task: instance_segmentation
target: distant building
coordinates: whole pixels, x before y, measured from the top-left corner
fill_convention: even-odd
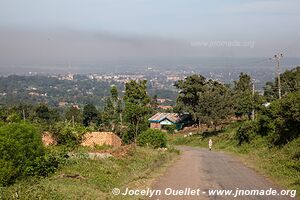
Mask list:
[[[68,102],[62,101],[58,103],[59,108],[60,107],[64,107],[68,105]]]
[[[149,119],[148,120],[150,123],[150,128],[155,129],[159,129],[159,130],[163,128],[163,126],[174,125],[175,125],[177,130],[178,130],[182,129],[185,124],[189,123],[189,115],[187,114],[168,113],[167,113],[157,113],[154,115]]]
[[[166,99],[160,98],[162,99],[159,98],[158,97],[157,102],[162,103],[166,102]]]
[[[72,107],[78,109],[80,109],[80,106],[76,104],[73,104]]]
[[[158,105],[158,108],[161,109],[166,110],[174,108],[172,106],[168,106]]]

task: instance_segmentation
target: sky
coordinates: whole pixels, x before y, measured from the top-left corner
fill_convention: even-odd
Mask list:
[[[177,61],[208,57],[224,57],[228,58],[253,57],[270,57],[276,53],[282,53],[288,57],[300,57],[300,0],[294,0],[148,0],[25,0],[0,0],[0,66],[25,65],[74,64],[93,64],[104,65],[109,64],[122,65],[154,61],[158,62]]]

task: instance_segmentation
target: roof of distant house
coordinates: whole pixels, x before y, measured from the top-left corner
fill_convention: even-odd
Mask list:
[[[167,109],[172,109],[173,107],[172,106],[168,106],[158,105],[158,108],[166,110]]]
[[[182,121],[187,118],[188,115],[184,114],[180,115],[182,114],[172,113],[156,113],[156,114],[152,116],[152,117],[148,119],[151,122],[158,122],[158,123],[166,119],[167,119],[172,122],[174,123],[178,123]]]

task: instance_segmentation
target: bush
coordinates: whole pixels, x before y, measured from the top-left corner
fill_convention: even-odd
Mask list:
[[[163,129],[167,130],[168,132],[169,133],[173,134],[174,133],[176,129],[176,125],[167,125],[163,126]]]
[[[8,161],[0,159],[0,186],[5,186],[9,184],[13,178],[14,177],[16,176],[16,169],[15,171],[13,163],[12,161]]]
[[[61,164],[65,163],[68,156],[66,151],[55,151],[47,150],[47,152],[42,156],[38,157],[33,161],[31,165],[26,168],[25,173],[26,175],[35,176],[47,176],[57,170]]]
[[[6,185],[12,182],[17,178],[24,175],[24,172],[28,166],[29,166],[39,157],[44,155],[44,149],[41,138],[41,134],[39,134],[36,128],[31,125],[27,124],[11,123],[13,124],[5,125],[0,128],[0,158],[1,162],[0,167],[0,185]]]
[[[143,146],[150,146],[154,148],[159,148],[166,147],[167,143],[167,139],[166,134],[160,131],[160,130],[153,129],[149,129],[141,133],[138,137],[137,141],[138,145]]]
[[[82,140],[84,135],[88,130],[88,129],[83,126],[79,124],[75,124],[74,127],[72,123],[57,122],[51,129],[51,131],[59,144],[70,146],[72,147],[81,143]]]
[[[235,137],[238,141],[238,144],[241,145],[243,143],[250,143],[252,139],[256,136],[257,130],[257,123],[252,121],[247,121],[240,127],[239,127],[236,133]]]
[[[135,141],[136,126],[132,124],[128,124],[128,125],[124,131],[123,129],[122,137],[121,135],[122,140],[125,144],[129,144]],[[149,126],[148,123],[142,123],[138,125],[137,133],[138,135],[144,131],[146,131],[147,130]]]
[[[300,109],[299,111],[300,103],[300,92],[295,92],[290,94],[279,100],[274,101],[267,109],[261,110],[263,111],[262,115],[258,118],[258,132],[263,135],[267,135],[268,140],[270,143],[270,145],[277,145],[281,146],[296,138],[300,136],[300,131],[299,133],[300,125],[299,127],[300,121]]]

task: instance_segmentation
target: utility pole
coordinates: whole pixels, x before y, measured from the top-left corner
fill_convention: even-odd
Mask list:
[[[26,120],[26,118],[25,111],[26,110],[22,109],[23,119],[24,123]]]
[[[277,54],[279,55],[274,55],[274,56],[273,60],[274,59],[276,63],[276,71],[278,83],[278,91],[279,99],[281,99],[281,87],[280,72],[280,59],[283,58],[283,54]]]
[[[255,120],[255,112],[254,105],[255,101],[254,103],[255,89],[255,79],[253,79],[252,82],[252,88],[253,102],[252,118],[252,120]]]
[[[73,129],[75,126],[75,122],[74,115],[72,115],[72,123]]]

